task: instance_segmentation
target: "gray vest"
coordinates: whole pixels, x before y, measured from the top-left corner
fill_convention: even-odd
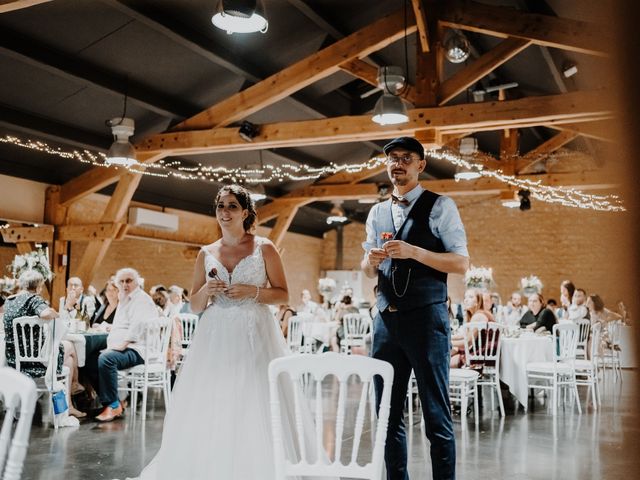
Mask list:
[[[447,274],[436,270],[412,259],[386,259],[381,263],[378,274],[378,285],[377,304],[379,311],[384,312],[390,305],[401,311],[406,311],[433,304],[445,302],[447,297]],[[429,226],[429,219],[433,206],[440,195],[425,190],[411,208],[405,220],[397,232],[394,227],[390,200],[379,205],[377,212],[377,228],[376,237],[379,248],[384,242],[381,237],[383,232],[389,232],[394,234],[393,239],[402,240],[410,244],[438,253],[446,252],[442,241],[433,234]]]

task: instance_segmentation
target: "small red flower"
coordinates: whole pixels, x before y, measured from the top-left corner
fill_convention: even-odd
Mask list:
[[[391,232],[382,232],[380,236],[381,240],[385,241],[390,240],[393,238],[393,233]]]
[[[208,276],[213,279],[220,280],[220,279],[217,274],[217,269],[214,267],[209,271]]]

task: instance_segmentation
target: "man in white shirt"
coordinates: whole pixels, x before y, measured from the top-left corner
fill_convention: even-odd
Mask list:
[[[570,305],[567,310],[568,316],[567,314],[568,320],[575,322],[582,319],[589,318],[589,312],[586,306],[586,298],[587,300],[586,291],[580,288],[575,290],[573,296],[571,305]]]
[[[522,295],[518,292],[513,292],[510,300],[507,304],[503,311],[504,324],[510,326],[517,326],[525,312],[528,310],[527,306],[522,305]]]
[[[70,277],[67,282],[66,296],[60,298],[59,310],[60,316],[67,316],[75,320],[83,320],[88,328],[96,310],[95,297],[84,294],[84,288],[82,280],[78,277]]]
[[[143,338],[145,321],[158,317],[157,309],[150,296],[139,287],[139,275],[137,271],[131,268],[123,268],[116,273],[116,283],[120,291],[118,305],[110,332],[107,338],[107,349],[99,355],[98,368],[100,391],[100,400],[105,408],[95,419],[104,422],[110,421],[122,415],[123,407],[118,400],[117,381],[117,372],[143,363],[146,352]]]

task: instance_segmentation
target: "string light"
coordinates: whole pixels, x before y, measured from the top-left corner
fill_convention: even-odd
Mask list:
[[[314,180],[322,176],[341,172],[356,173],[379,168],[385,161],[385,156],[378,156],[358,164],[337,164],[333,162],[323,167],[312,167],[305,165],[288,164],[278,165],[265,164],[259,168],[246,169],[241,167],[234,168],[206,166],[199,163],[195,165],[186,165],[178,160],[161,160],[151,164],[137,162],[126,168],[133,173],[163,178],[171,177],[189,181],[196,180],[216,183],[235,182],[260,183],[307,180]],[[483,177],[493,178],[518,189],[530,190],[532,198],[545,202],[560,204],[568,207],[617,212],[627,211],[618,195],[590,195],[576,189],[565,187],[545,186],[540,180],[536,181],[505,174],[500,170],[486,170],[482,164],[476,163],[446,150],[428,150],[429,158],[443,160],[472,172],[477,172]],[[24,140],[14,136],[6,135],[0,138],[0,143],[5,143],[103,168],[123,168],[106,165],[104,153],[85,150],[65,151],[59,148],[55,148],[42,141]]]
[[[600,211],[621,212],[626,210],[619,196],[613,194],[609,195],[595,195],[587,194],[580,190],[568,187],[555,187],[543,185],[540,179],[535,181],[505,174],[500,170],[486,170],[482,164],[475,163],[445,150],[431,150],[426,153],[431,158],[444,160],[452,164],[477,173],[484,177],[493,178],[518,189],[529,190],[531,197],[549,203],[556,203],[568,207],[590,209]]]

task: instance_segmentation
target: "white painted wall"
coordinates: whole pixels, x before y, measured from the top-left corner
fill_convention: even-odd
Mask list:
[[[50,185],[46,184],[4,175],[0,175],[0,219],[21,222],[43,223],[44,216],[45,194],[46,188]]]

